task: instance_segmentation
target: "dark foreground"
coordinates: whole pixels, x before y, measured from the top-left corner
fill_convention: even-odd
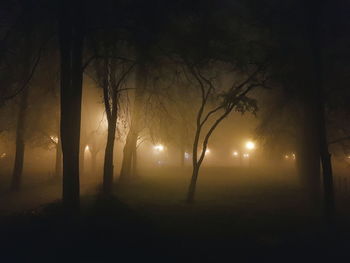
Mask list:
[[[169,175],[168,171],[161,172],[156,176],[139,180],[123,187],[116,188],[116,195],[112,198],[107,199],[92,195],[83,196],[80,216],[64,216],[59,203],[54,203],[14,214],[2,217],[0,238],[1,262],[118,262],[289,262],[346,262],[350,256],[350,231],[344,198],[338,198],[340,205],[336,226],[331,229],[327,228],[322,219],[322,215],[309,207],[301,196],[301,190],[293,184],[294,180],[291,174],[284,173],[275,177],[266,177],[259,172],[259,177],[246,171],[238,171],[243,175],[234,177],[226,170],[207,170],[200,182],[196,204],[186,205],[182,200],[187,180],[176,175]],[[216,177],[212,179],[214,173]]]

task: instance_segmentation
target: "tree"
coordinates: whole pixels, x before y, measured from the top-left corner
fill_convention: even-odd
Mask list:
[[[111,194],[113,183],[113,172],[114,168],[113,161],[114,146],[117,127],[117,122],[121,93],[125,88],[127,78],[134,67],[134,63],[118,55],[117,50],[122,48],[121,46],[117,46],[116,43],[110,43],[106,42],[101,44],[102,46],[97,54],[102,54],[102,59],[97,59],[95,63],[96,73],[99,85],[103,90],[103,97],[108,127],[104,161],[103,184],[103,193],[107,195]]]
[[[311,73],[312,75],[312,88],[316,106],[315,116],[317,121],[317,128],[319,131],[319,151],[322,167],[323,175],[324,197],[324,204],[326,219],[329,223],[333,224],[334,218],[335,206],[334,201],[333,176],[331,158],[328,147],[327,134],[325,116],[325,100],[324,91],[323,68],[324,68],[323,64],[322,45],[323,45],[321,33],[322,27],[321,20],[324,16],[325,1],[311,1],[306,4],[306,10],[307,20],[306,20],[309,36],[309,43],[311,51],[312,67]]]
[[[26,112],[28,104],[28,97],[29,91],[28,86],[21,95],[17,120],[16,135],[16,143],[15,158],[13,172],[12,176],[11,189],[14,191],[19,191],[21,186],[23,167],[25,148],[25,140]]]
[[[81,107],[83,72],[83,65],[82,60],[84,36],[84,2],[80,0],[70,1],[64,0],[60,2],[59,13],[59,37],[61,65],[60,71],[61,77],[61,122],[60,129],[63,159],[63,205],[70,210],[75,210],[79,208],[80,199],[79,180],[79,155],[80,133]]]
[[[255,27],[254,23],[248,22],[240,15],[234,16],[233,13],[246,13],[246,9],[236,3],[221,2],[216,4],[214,12],[212,4],[204,1],[194,13],[190,11],[175,19],[169,31],[173,37],[168,36],[172,43],[168,43],[165,37],[165,51],[173,62],[178,65],[184,81],[189,83],[197,93],[198,106],[196,109],[195,132],[192,149],[192,175],[186,201],[190,203],[194,201],[196,185],[200,168],[204,159],[210,137],[219,124],[233,111],[245,112],[250,111],[255,112],[257,108],[256,101],[247,95],[254,89],[265,85],[266,80],[265,71],[267,62],[266,53],[263,48],[258,42],[261,33],[259,29]]]
[[[326,115],[327,94],[332,94],[334,90],[334,83],[326,87],[326,81],[331,71],[325,71],[325,67],[330,61],[332,55],[325,51],[327,46],[333,46],[335,42],[331,32],[333,27],[337,27],[339,22],[332,10],[333,5],[329,5],[324,1],[287,1],[282,5],[273,0],[265,9],[264,14],[260,13],[260,22],[269,28],[271,33],[269,39],[265,42],[270,48],[272,63],[273,78],[279,82],[294,98],[296,107],[301,110],[298,135],[298,151],[297,158],[299,165],[299,173],[317,207],[321,196],[320,164],[322,164],[322,169],[324,193],[324,209],[328,222],[332,221],[334,210],[334,198],[332,182],[332,165],[328,145]],[[257,10],[261,7],[259,3],[253,2],[258,6]],[[269,10],[267,16],[265,10]],[[328,5],[329,10],[325,11]],[[332,22],[328,19],[332,17]]]
[[[23,168],[25,149],[25,142],[27,111],[29,95],[29,87],[27,82],[22,92],[20,98],[17,120],[16,133],[15,146],[16,144],[14,166],[12,175],[11,188],[12,191],[19,191],[21,187]],[[22,71],[20,78],[24,79],[29,75],[28,71],[30,70],[32,62],[32,56],[31,56],[33,49],[33,38],[29,32],[25,37],[24,44],[26,47],[21,55],[23,59],[22,66],[19,71]]]
[[[257,109],[256,101],[247,95],[256,87],[264,86],[265,80],[262,76],[263,70],[262,66],[256,67],[252,70],[245,72],[244,77],[239,77],[242,79],[238,84],[236,79],[229,83],[223,84],[219,83],[215,72],[214,75],[195,64],[187,62],[185,67],[194,80],[200,92],[200,105],[196,117],[196,126],[192,152],[192,162],[193,170],[186,201],[191,204],[194,201],[196,185],[201,165],[205,157],[209,140],[212,134],[217,127],[233,110],[243,113],[247,111],[255,112]],[[211,99],[217,100],[213,108],[207,109],[210,104]],[[198,154],[199,145],[201,145],[201,149]],[[221,94],[217,93],[221,88]],[[203,129],[207,124],[207,130]],[[201,142],[201,135],[203,136],[203,141]]]
[[[144,98],[147,87],[148,72],[147,65],[143,61],[139,61],[136,71],[136,77],[135,90],[133,100],[133,105],[130,120],[129,130],[126,137],[126,141],[123,150],[123,156],[122,165],[119,178],[120,182],[125,182],[130,180],[131,172],[131,168],[133,167],[134,174],[136,173],[137,155],[137,142],[139,134],[142,129],[141,118],[144,107],[145,98]]]

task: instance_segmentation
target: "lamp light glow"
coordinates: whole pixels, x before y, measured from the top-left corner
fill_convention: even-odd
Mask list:
[[[164,150],[164,146],[160,144],[154,146],[154,150],[158,151],[159,152],[165,151]]]
[[[255,149],[255,143],[251,141],[247,141],[245,145],[246,149],[251,150]]]

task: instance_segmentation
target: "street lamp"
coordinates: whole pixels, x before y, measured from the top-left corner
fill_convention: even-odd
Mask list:
[[[251,141],[247,141],[245,145],[246,149],[250,150],[254,150],[256,146],[255,147],[255,143]]]
[[[154,146],[154,150],[158,151],[156,152],[160,152],[164,151],[164,146],[160,144]]]

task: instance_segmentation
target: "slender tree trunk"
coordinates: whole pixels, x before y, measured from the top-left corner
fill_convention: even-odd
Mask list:
[[[331,155],[328,151],[328,145],[324,146],[325,142],[324,139],[321,143],[321,158],[323,174],[324,197],[324,202],[326,221],[331,224],[334,224],[335,208],[334,192],[333,183],[333,175],[332,170]]]
[[[192,174],[190,184],[188,189],[187,198],[187,200],[186,198],[187,203],[193,203],[194,201],[196,185],[199,171],[198,156],[197,157],[198,151],[198,146],[200,134],[200,130],[198,125],[197,124],[197,129],[194,140],[192,154],[192,165],[193,169],[192,170]]]
[[[193,167],[192,175],[191,180],[189,187],[186,201],[188,202],[186,203],[193,203],[194,201],[195,194],[196,188],[197,178],[198,180],[199,166],[197,165]]]
[[[202,127],[201,122],[201,116],[205,105],[205,101],[203,101],[202,107],[198,113],[197,118],[197,128],[193,145],[193,172],[189,189],[188,194],[187,202],[190,203],[194,201],[195,189],[198,176],[199,170],[203,161],[204,160],[206,151],[209,140],[210,137],[216,128],[227,116],[232,110],[234,106],[232,106],[223,113],[214,123],[206,134],[203,141],[201,153],[198,160],[197,152],[198,150],[198,145],[200,137]]]
[[[82,62],[83,42],[84,4],[82,0],[68,1],[70,0],[62,0],[61,2],[59,18],[60,28],[59,36],[60,40],[61,74],[61,137],[63,160],[63,204],[66,209],[70,211],[78,211],[80,202],[79,169],[80,136],[81,114],[82,84]]]
[[[97,156],[98,152],[94,150],[92,151],[91,152],[91,173],[94,177],[95,176],[97,172],[96,170]]]
[[[80,142],[79,151],[79,170],[80,176],[84,176],[85,172],[85,157],[86,147],[85,143]]]
[[[145,63],[140,63],[137,70],[136,81],[136,88],[131,119],[131,124],[123,151],[123,158],[119,181],[124,182],[130,180],[133,154],[136,150],[138,136],[140,123],[140,117],[142,106],[144,91],[147,85],[147,71]]]
[[[56,154],[55,171],[55,178],[57,178],[61,177],[62,171],[62,157],[61,140],[59,136],[58,137],[58,141],[56,147]]]
[[[106,147],[105,151],[104,164],[103,188],[103,192],[106,196],[107,195],[111,194],[112,190],[113,182],[113,172],[114,168],[113,163],[114,144],[115,140],[116,124],[116,119],[111,121],[112,122],[108,124],[108,131]]]
[[[137,177],[138,177],[138,170],[137,166],[138,162],[137,164],[138,159],[136,158],[138,158],[137,153],[137,141],[136,139],[135,144],[132,151],[132,173],[134,178]]]
[[[23,91],[19,107],[19,111],[18,115],[16,133],[16,151],[15,156],[14,167],[12,177],[11,187],[12,191],[19,191],[21,187],[23,167],[24,160],[25,146],[25,140],[24,138],[25,134],[25,130],[26,112],[28,104],[28,95],[29,91],[28,87]]]
[[[133,157],[133,153],[135,152],[138,134],[136,134],[132,131],[129,131],[123,151],[123,157],[121,170],[119,179],[121,182],[125,182],[130,180]]]

